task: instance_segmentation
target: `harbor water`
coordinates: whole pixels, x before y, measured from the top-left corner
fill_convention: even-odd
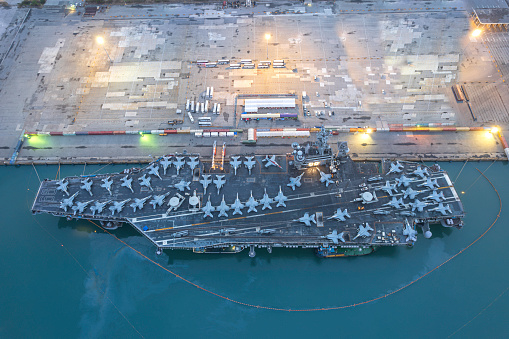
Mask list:
[[[425,239],[421,232],[414,247],[382,248],[369,256],[325,259],[317,258],[311,249],[274,249],[271,255],[264,249],[257,249],[256,258],[249,258],[246,250],[238,254],[197,254],[187,251],[166,251],[157,257],[155,247],[127,225],[108,234],[89,221],[71,221],[47,215],[31,215],[30,210],[41,179],[95,173],[120,172],[124,167],[119,165],[99,166],[28,166],[0,168],[0,206],[2,214],[0,245],[0,306],[0,338],[108,338],[115,337],[138,338],[222,337],[228,336],[265,338],[327,336],[338,337],[451,338],[507,337],[509,332],[509,257],[507,253],[509,237],[509,213],[504,210],[509,204],[509,167],[506,162],[440,163],[449,174],[461,196],[466,213],[464,229],[460,230],[432,226],[432,239]],[[500,194],[503,206],[500,218],[488,232],[483,235],[496,218],[500,207],[498,196],[490,184],[476,169],[486,174]],[[288,311],[293,310],[339,308],[334,310]],[[287,309],[283,311],[260,308],[256,306]],[[249,305],[234,303],[232,299]]]

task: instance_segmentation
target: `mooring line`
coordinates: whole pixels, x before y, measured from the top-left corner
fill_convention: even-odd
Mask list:
[[[499,211],[495,219],[489,227],[477,238],[464,248],[449,258],[439,265],[405,285],[393,291],[377,297],[360,302],[345,305],[319,308],[310,308],[296,309],[276,307],[252,304],[238,300],[230,298],[224,295],[214,292],[199,285],[185,278],[180,275],[156,262],[131,246],[101,226],[91,220],[88,221],[94,225],[113,237],[117,240],[137,253],[142,257],[171,274],[175,277],[207,293],[236,304],[248,307],[275,311],[294,312],[326,311],[344,309],[371,303],[376,301],[393,295],[409,287],[443,266],[461,254],[468,249],[485,236],[488,231],[492,228],[499,219],[502,209],[502,201],[499,193],[493,184],[484,174],[487,169],[483,172],[476,168],[481,173],[480,176],[484,176],[496,192],[499,200]]]
[[[41,180],[39,175],[34,165],[34,163],[32,163],[32,165],[37,176],[39,181],[40,184],[41,182]]]
[[[462,172],[468,161],[468,157],[467,159],[463,165],[460,171],[457,176],[453,182],[453,184],[456,182]]]
[[[482,173],[479,169],[475,168],[480,172],[480,174],[477,178],[465,191],[465,193],[469,191],[469,190],[484,174],[495,162],[494,160]]]

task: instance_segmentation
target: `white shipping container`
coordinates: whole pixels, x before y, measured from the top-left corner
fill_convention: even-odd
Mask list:
[[[233,132],[226,132],[226,134],[228,137],[233,136],[236,134]]]
[[[218,132],[210,132],[211,137],[218,137]]]
[[[208,110],[209,102],[210,101],[206,100],[205,105],[205,113],[208,113],[209,109]]]
[[[203,137],[210,137],[210,135],[211,137],[210,132],[203,132]]]
[[[205,113],[204,104],[202,101],[201,106],[201,113],[204,114]]]
[[[210,89],[210,99],[214,98],[213,97],[213,92],[214,90],[212,86]]]
[[[219,136],[222,137],[226,137],[226,132],[219,132]]]
[[[203,133],[201,132],[195,132],[195,137],[203,137]]]
[[[210,95],[210,87],[207,87],[206,92],[206,97],[208,98]]]
[[[221,106],[218,102],[216,113],[217,114],[219,115],[221,110]]]
[[[217,108],[217,103],[214,103],[213,110],[213,114],[216,114]]]

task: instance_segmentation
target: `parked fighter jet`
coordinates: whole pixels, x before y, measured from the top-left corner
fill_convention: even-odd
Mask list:
[[[415,242],[417,239],[417,231],[411,227],[407,220],[405,218],[405,227],[403,231],[403,235],[406,235],[406,242]]]
[[[80,186],[80,188],[86,190],[90,195],[91,196],[93,195],[91,191],[91,187],[93,183],[93,181],[89,178],[85,178],[87,179],[81,180],[82,186]]]
[[[420,177],[422,179],[430,175],[429,174],[428,169],[421,166],[420,165],[417,169],[412,172],[412,174],[413,174]]]
[[[301,216],[297,221],[298,221],[305,224],[306,226],[310,227],[312,221],[315,225],[316,223],[315,214],[312,214],[311,217],[307,211],[302,218]]]
[[[112,213],[113,216],[115,214],[115,212],[120,213],[122,210],[125,204],[131,200],[130,198],[123,201],[119,202],[114,201],[112,206],[109,207],[109,209]]]
[[[254,167],[256,163],[255,159],[254,161],[254,156],[245,156],[246,160],[244,161],[244,165],[245,165],[249,172],[249,175],[251,175],[251,171]]]
[[[94,201],[92,199],[91,201],[83,202],[77,202],[76,205],[75,205],[71,207],[74,212],[73,214],[76,215],[77,212],[81,213],[79,214],[83,213],[84,209],[92,202]]]
[[[142,177],[138,178],[139,181],[141,186],[145,186],[149,188],[149,189],[153,191],[153,189],[150,182],[151,181],[151,177],[147,177],[145,173]]]
[[[73,194],[73,195],[66,199],[63,199],[60,203],[60,207],[62,210],[63,208],[65,212],[67,212],[67,208],[73,206],[73,202],[76,196],[78,195],[79,191]]]
[[[319,170],[320,176],[320,182],[325,183],[325,186],[328,187],[328,185],[333,183],[335,182],[331,179],[332,177],[332,175],[330,174],[326,174],[323,172]]]
[[[280,189],[278,194],[274,199],[277,203],[276,207],[280,207],[281,206],[286,207],[285,201],[289,200],[288,199],[283,193],[281,189],[281,186],[279,186]]]
[[[439,187],[439,184],[437,183],[437,179],[432,179],[428,177],[425,182],[417,186],[425,186],[429,188],[430,189],[434,189]]]
[[[403,197],[405,200],[408,196],[410,199],[414,199],[416,195],[417,195],[421,192],[420,191],[416,191],[414,190],[410,187],[408,187],[404,192],[403,190],[404,195]]]
[[[433,200],[438,203],[439,202],[443,199],[444,201],[445,199],[445,197],[443,192],[437,193],[437,191],[435,190],[433,190],[432,194],[424,198],[424,199],[428,199]]]
[[[111,188],[113,181],[113,180],[109,179],[112,177],[107,177],[107,178],[100,180],[104,183],[100,185],[100,186],[104,188],[108,191],[110,195],[112,195]]]
[[[369,237],[372,235],[368,232],[373,230],[369,225],[367,222],[365,226],[361,225],[359,225],[358,233],[357,234],[353,239],[354,240],[359,237],[363,237],[364,238]]]
[[[261,161],[265,161],[266,162],[265,165],[266,168],[272,166],[279,167],[281,170],[282,168],[276,161],[276,156],[274,155],[273,154],[270,158],[267,154],[266,157]]]
[[[57,182],[57,187],[56,189],[65,193],[69,196],[68,187],[69,182],[64,179],[61,180]]]
[[[275,201],[267,195],[269,194],[266,193],[266,188],[265,191],[263,198],[260,201],[260,202],[263,206],[262,205],[262,210],[268,209],[272,209],[271,205],[269,205]]]
[[[236,175],[237,174],[237,170],[240,166],[242,163],[243,162],[239,160],[240,156],[232,156],[231,159],[230,164],[234,170],[234,174]]]
[[[121,186],[126,187],[131,190],[132,193],[134,193],[133,189],[132,188],[132,183],[133,179],[128,177],[128,175],[124,176],[126,177],[121,178],[122,183]]]
[[[177,171],[177,175],[179,175],[179,172],[181,168],[185,165],[185,162],[183,157],[180,157],[176,156],[174,162],[173,160],[173,165],[174,165]]]
[[[402,211],[398,213],[401,215],[406,216],[416,216],[416,213],[411,211]]]
[[[136,212],[136,209],[140,209],[139,210],[143,209],[145,202],[153,196],[150,195],[146,197],[141,199],[135,198],[133,203],[129,206],[133,208],[133,212]]]
[[[224,179],[225,175],[216,175],[216,179],[213,180],[214,183],[217,189],[218,194],[219,194],[221,187],[225,184],[226,180]]]
[[[166,174],[167,168],[172,164],[172,160],[171,162],[170,157],[165,156],[160,162],[160,163],[163,167],[163,172],[165,176]]]
[[[376,215],[387,215],[391,213],[389,210],[384,210],[376,209],[378,210],[373,210],[373,212],[372,213]]]
[[[419,201],[418,199],[415,199],[413,203],[412,201],[410,204],[412,207],[412,211],[415,211],[416,208],[419,212],[423,212],[423,208],[428,205],[427,203]]]
[[[339,242],[340,241],[344,243],[345,241],[343,232],[339,233],[338,234],[337,230],[333,230],[333,232],[332,233],[325,236],[323,237],[332,241],[333,241],[334,244],[338,244]]]
[[[215,207],[211,205],[210,199],[210,195],[209,194],[209,198],[205,206],[201,208],[203,209],[201,210],[205,213],[204,214],[203,218],[206,218],[207,216],[211,216],[209,217],[213,218],[212,212],[215,211]]]
[[[302,172],[301,175],[298,176],[294,178],[295,177],[290,177],[290,183],[287,184],[287,186],[292,188],[292,190],[295,190],[295,187],[300,187],[301,185],[301,179],[304,174],[304,172]]]
[[[211,175],[205,174],[203,174],[203,179],[199,181],[202,185],[204,189],[204,194],[206,194],[206,191],[209,184],[212,183]]]
[[[401,177],[395,179],[398,187],[402,185],[405,187],[407,187],[411,184],[410,183],[412,180],[404,175],[401,175]]]
[[[403,202],[403,200],[401,197],[399,200],[394,197],[393,197],[391,201],[382,205],[387,206],[391,206],[397,209],[403,208],[406,206]]]
[[[380,187],[380,189],[386,192],[390,195],[392,196],[393,194],[393,190],[397,193],[396,183],[392,184],[393,185],[389,184],[389,180],[388,182],[387,180],[385,185]]]
[[[391,168],[387,174],[387,175],[393,173],[398,173],[402,172],[402,170],[404,166],[399,163],[399,161],[395,162],[397,163],[392,163],[390,164]]]
[[[439,204],[437,207],[429,209],[428,211],[437,211],[441,213],[442,215],[446,215],[452,213],[451,209],[449,204],[448,204],[444,206],[443,203],[439,203]]]
[[[217,208],[216,206],[216,210],[220,212],[219,213],[218,217],[225,216],[223,217],[228,217],[228,214],[226,213],[230,208],[226,203],[224,199],[224,193],[223,196],[221,203]]]
[[[245,204],[246,207],[248,207],[248,209],[247,213],[253,212],[251,211],[257,212],[256,206],[260,205],[259,204],[253,196],[251,190],[251,195],[249,199]]]
[[[242,211],[240,211],[244,208],[244,204],[242,204],[238,197],[238,193],[237,192],[237,197],[235,201],[231,206],[232,209],[234,209],[233,215],[239,214],[242,215]]]
[[[376,176],[374,176],[367,179],[368,182],[373,182],[378,181],[383,179],[382,176],[378,175]]]
[[[199,163],[198,157],[196,156],[192,157],[189,157],[190,160],[187,163],[191,170],[192,172],[194,169]]]
[[[189,186],[191,182],[187,182],[183,180],[182,180],[178,183],[173,185],[173,187],[177,188],[179,191],[184,192],[185,192],[186,188],[188,190],[190,190],[190,186]]]
[[[97,213],[102,213],[103,210],[106,205],[112,201],[110,200],[108,200],[102,203],[98,201],[95,202],[94,206],[91,206],[90,209],[92,211],[92,215],[96,216],[94,215]]]
[[[153,209],[156,209],[157,206],[162,206],[166,197],[171,193],[169,192],[166,193],[161,195],[154,195],[152,200],[149,202],[153,207]]]
[[[154,175],[158,177],[158,178],[162,180],[162,179],[159,173],[159,166],[154,164],[153,164],[148,167],[148,174],[150,175]]]
[[[346,208],[343,212],[341,209],[342,208],[337,208],[337,209],[336,213],[332,216],[327,219],[334,219],[340,221],[346,221],[346,218],[350,218],[350,216],[347,211],[347,209]]]

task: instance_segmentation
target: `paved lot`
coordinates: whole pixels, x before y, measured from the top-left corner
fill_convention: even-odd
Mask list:
[[[1,66],[0,117],[0,158],[10,157],[21,131],[139,130],[168,128],[167,120],[183,117],[175,111],[184,108],[187,99],[203,101],[206,87],[214,86],[214,102],[221,103],[222,115],[212,117],[214,127],[308,127],[320,125],[336,125],[386,127],[393,123],[455,123],[459,125],[506,123],[509,119],[506,107],[509,96],[497,63],[504,64],[506,32],[490,32],[478,39],[468,36],[472,28],[466,4],[460,1],[436,2],[315,3],[310,7],[285,4],[263,4],[253,8],[218,10],[215,5],[186,5],[116,6],[100,12],[93,18],[84,18],[76,13],[54,8],[33,10],[23,27],[14,19],[5,18],[13,28],[20,28],[15,45]],[[242,99],[234,106],[236,94],[293,93],[298,95],[299,121],[245,123],[235,119],[234,112],[241,113]],[[216,60],[225,58],[238,61],[242,59],[263,60],[285,59],[286,69],[233,70],[223,66],[211,69],[199,69],[194,62],[200,59]],[[474,122],[466,105],[456,103],[450,87],[457,82],[467,84],[472,96],[472,106],[479,118]],[[87,137],[88,147],[100,142],[99,138]],[[303,105],[311,111],[311,117],[303,116]],[[185,117],[183,126],[197,127]],[[32,156],[25,146],[20,157]],[[275,10],[294,12],[274,16]],[[103,45],[96,43],[99,35],[106,41]],[[301,95],[303,90],[309,95],[303,102]],[[1,46],[5,45],[8,34],[4,34]],[[110,142],[118,146],[120,138],[116,138]],[[315,112],[325,114],[316,118]]]

